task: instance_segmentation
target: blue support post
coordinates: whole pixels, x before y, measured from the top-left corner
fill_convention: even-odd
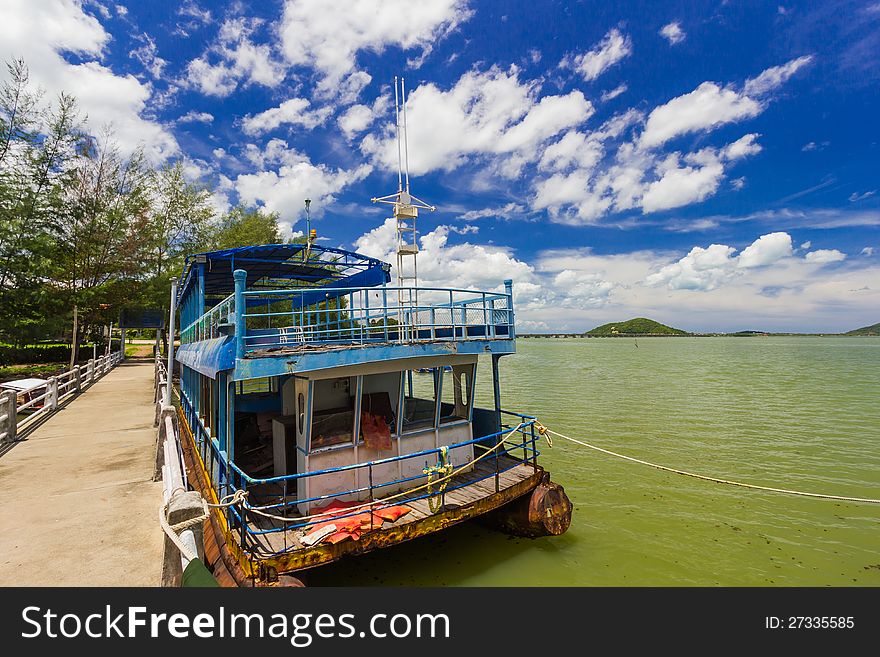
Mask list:
[[[234,281],[235,309],[235,327],[236,349],[236,357],[241,359],[244,355],[245,349],[245,315],[246,309],[244,296],[247,274],[246,270],[236,269],[233,274]]]
[[[509,325],[509,338],[515,338],[513,302],[513,283],[512,279],[508,279],[504,280],[505,292],[507,296],[508,321]]]
[[[491,358],[494,402],[495,409],[495,432],[501,431],[501,426],[502,422],[501,417],[501,402],[500,387],[499,366],[500,354],[492,354]]]
[[[227,375],[223,372],[219,372],[216,379],[217,383],[218,396],[217,415],[218,419],[216,429],[220,450],[227,451]]]

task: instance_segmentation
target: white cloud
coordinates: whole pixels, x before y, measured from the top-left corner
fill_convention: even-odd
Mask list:
[[[511,219],[521,217],[528,213],[527,208],[515,202],[511,202],[503,206],[492,208],[486,208],[478,210],[471,210],[464,213],[457,218],[461,220],[468,221],[489,217],[505,219]]]
[[[686,34],[682,29],[680,23],[676,22],[671,22],[660,29],[659,34],[668,40],[672,46],[681,42],[686,38]]]
[[[358,104],[350,107],[338,120],[338,125],[349,140],[355,135],[367,129],[373,121],[374,117],[371,108],[365,105]]]
[[[600,140],[592,136],[573,130],[568,132],[558,141],[548,146],[544,150],[539,163],[539,169],[544,170],[563,171],[573,166],[583,170],[592,170],[598,163],[604,155],[604,149]]]
[[[159,122],[143,118],[153,97],[152,86],[139,81],[132,75],[117,75],[108,67],[100,63],[110,37],[97,18],[84,12],[80,4],[71,0],[56,0],[52,2],[34,2],[27,0],[4,0],[0,25],[0,58],[6,60],[20,56],[28,64],[32,81],[54,96],[63,91],[75,96],[83,113],[88,115],[88,126],[96,134],[106,125],[112,125],[119,148],[128,155],[141,145],[151,162],[161,162],[179,151],[178,145],[172,134]],[[67,53],[76,55],[78,63],[69,63],[63,56]]]
[[[846,254],[836,249],[819,249],[821,250],[812,251],[807,253],[804,258],[806,262],[813,264],[825,264],[842,261],[846,258]]]
[[[518,68],[468,71],[446,92],[431,84],[419,86],[410,96],[409,109],[411,171],[416,175],[436,170],[452,171],[465,165],[481,164],[485,167],[470,179],[472,188],[487,188],[496,183],[493,178],[519,178],[529,166],[538,172],[532,177],[530,210],[545,210],[553,221],[572,224],[592,223],[608,213],[639,209],[648,214],[699,202],[717,193],[732,168],[743,159],[761,151],[757,133],[750,133],[724,146],[688,151],[663,152],[663,146],[673,138],[698,132],[708,132],[723,125],[760,115],[771,100],[767,93],[804,65],[798,60],[765,71],[753,80],[752,87],[764,94],[760,99],[751,98],[732,86],[724,88],[712,82],[704,82],[693,91],[668,101],[647,114],[632,109],[611,118],[595,131],[583,128],[595,109],[579,92],[541,97],[541,81],[522,79]],[[383,132],[375,132],[362,139],[361,150],[377,165],[394,170],[398,153],[390,124]],[[346,118],[349,135],[371,118],[364,107],[358,107]],[[743,188],[746,179],[741,175],[729,183],[735,191]]]
[[[427,287],[453,287],[500,291],[503,287],[503,280],[510,278],[514,280],[516,291],[523,293],[534,290],[534,271],[532,266],[515,258],[507,248],[466,243],[450,245],[447,238],[454,227],[441,225],[421,237],[418,264],[420,285]],[[392,263],[396,262],[395,252],[396,244],[396,221],[390,218],[381,225],[360,237],[355,245],[358,252]]]
[[[784,232],[776,232],[761,236],[745,249],[741,253],[738,259],[737,266],[745,269],[770,265],[784,258],[790,257],[793,252],[791,236]]]
[[[309,101],[301,98],[292,98],[283,102],[277,107],[266,110],[253,116],[249,115],[244,118],[242,122],[243,131],[249,135],[258,135],[275,129],[286,124],[301,126],[307,130],[311,130],[324,122],[333,110],[327,107],[311,110]]]
[[[675,98],[665,104],[654,109],[650,114],[639,142],[642,147],[654,148],[679,135],[714,128],[724,124],[756,116],[762,111],[761,105],[756,101],[740,94],[730,88],[723,89],[713,82],[703,82],[692,92]]]
[[[434,45],[472,16],[467,0],[425,0],[415,3],[408,0],[286,0],[279,33],[284,56],[291,65],[308,67],[320,72],[318,91],[320,95],[337,96],[337,87],[353,74],[358,73],[356,58],[358,51],[368,51],[381,54],[387,47],[397,47],[403,50],[419,49],[422,56],[412,62],[417,65],[430,51]]]
[[[272,139],[262,149],[250,143],[246,155],[262,169],[255,173],[239,174],[232,184],[242,202],[247,205],[259,204],[268,211],[277,212],[289,230],[302,213],[303,202],[307,197],[313,200],[313,214],[320,216],[326,206],[334,202],[336,194],[348,186],[363,179],[373,169],[368,165],[362,165],[353,169],[333,169],[323,164],[313,164],[307,156],[288,148],[284,140]]]
[[[204,9],[194,0],[185,0],[178,9],[177,14],[181,16],[192,18],[203,24],[208,24],[212,22],[212,15],[210,10]]]
[[[566,174],[556,174],[537,183],[535,187],[535,195],[531,204],[533,210],[548,209],[551,217],[562,223],[588,223],[598,218],[607,210],[611,203],[609,198],[604,198],[596,194],[583,191],[589,188],[589,174],[581,170]],[[560,215],[559,208],[563,206],[570,206],[574,209],[572,214]]]
[[[865,247],[860,251],[860,255],[868,256],[872,256],[873,255],[875,250],[874,247]]]
[[[803,242],[800,246],[800,249],[805,250],[807,250],[811,248],[811,241],[805,241],[807,242]]]
[[[163,71],[168,62],[159,56],[155,42],[148,34],[145,33],[136,38],[144,44],[140,47],[131,51],[129,56],[137,60],[149,73],[153,78],[158,80],[162,78]]]
[[[710,291],[726,285],[749,270],[755,270],[775,264],[792,255],[791,237],[786,233],[778,232],[761,236],[741,252],[739,256],[734,256],[736,249],[727,245],[713,244],[706,248],[696,246],[684,257],[673,263],[668,264],[645,278],[645,284],[650,287],[664,286],[672,290],[691,290]]]
[[[200,112],[192,110],[177,119],[176,123],[180,124],[197,122],[206,123],[210,123],[214,121],[214,116],[207,112]]]
[[[830,145],[830,141],[825,140],[819,143],[812,141],[805,144],[801,149],[804,152],[809,152],[823,150]]]
[[[561,307],[589,308],[600,307],[607,303],[614,286],[610,281],[605,280],[601,273],[590,273],[579,270],[565,269],[557,274],[553,279],[553,284],[562,298]]]
[[[198,158],[194,159],[184,156],[181,161],[183,175],[186,180],[192,182],[203,180],[212,174],[214,170],[209,163],[204,160]]]
[[[688,133],[708,130],[730,123],[755,117],[765,108],[758,98],[777,88],[801,68],[812,60],[812,56],[805,56],[765,70],[755,78],[747,80],[741,93],[730,87],[722,88],[713,82],[703,82],[694,91],[675,98],[651,112],[639,143],[644,148],[654,148],[675,137]]]
[[[691,165],[680,166],[680,153],[673,153],[658,165],[657,170],[661,175],[659,179],[649,184],[641,200],[641,206],[646,213],[677,207],[705,199],[709,195],[714,194],[724,174],[724,166],[718,157],[711,157],[699,163],[695,162]]]
[[[600,98],[601,102],[606,102],[614,99],[626,92],[628,90],[628,86],[626,83],[622,83],[610,91],[609,91],[602,94]]]
[[[687,255],[676,262],[665,266],[659,271],[648,276],[645,280],[646,285],[654,287],[664,285],[671,289],[713,290],[732,278],[735,273],[735,249],[726,245],[712,244],[708,248],[694,247]]]
[[[104,19],[110,19],[112,15],[108,7],[98,0],[81,0],[82,4],[87,7],[92,7],[101,14]]]
[[[872,190],[859,194],[858,192],[854,192],[847,198],[851,202],[856,202],[864,200],[873,196],[876,194],[876,190]]]
[[[747,96],[761,96],[775,89],[780,86],[796,73],[801,68],[812,62],[814,56],[810,55],[805,55],[790,61],[782,65],[769,68],[765,70],[756,77],[746,81],[744,86],[743,91]]]
[[[613,28],[605,36],[592,50],[582,54],[570,54],[565,57],[560,64],[561,67],[574,69],[587,81],[595,80],[606,70],[632,53],[632,43],[628,36]]]
[[[431,83],[419,86],[409,95],[407,107],[409,132],[410,172],[416,174],[437,170],[452,170],[481,155],[508,155],[500,162],[499,173],[508,177],[517,176],[520,166],[537,158],[540,145],[552,136],[586,121],[594,111],[592,104],[577,90],[563,96],[546,96],[538,100],[538,83],[520,81],[518,68],[512,67],[506,71],[493,67],[486,72],[471,71],[463,75],[451,89],[444,91]],[[369,135],[362,142],[361,149],[383,167],[397,168],[397,148],[392,129],[389,125],[383,136]]]
[[[722,158],[728,161],[734,161],[757,153],[763,150],[756,140],[760,136],[756,133],[751,133],[745,135],[736,141],[726,146],[721,152]]]
[[[274,165],[289,164],[293,165],[308,159],[308,156],[289,147],[287,142],[279,138],[273,138],[264,144],[259,146],[253,143],[246,144],[243,151],[243,155],[246,160],[261,170]]]
[[[387,113],[390,105],[389,97],[385,93],[376,98],[372,106],[360,104],[354,105],[348,108],[339,118],[337,122],[347,139],[351,140],[358,134],[364,131],[372,125],[378,118]]]
[[[702,200],[715,193],[725,174],[725,164],[759,152],[762,148],[756,142],[758,134],[750,133],[719,150],[707,148],[684,156],[685,166],[681,166],[681,154],[677,152],[670,154],[655,167],[655,173],[659,175],[659,179],[647,185],[643,195],[638,203],[646,213],[677,207]]]
[[[615,152],[612,144],[606,143],[643,119],[641,113],[632,110],[609,121],[599,130],[591,133],[570,131],[561,139],[546,147],[538,170],[550,172],[548,177],[535,179],[532,209],[547,209],[551,219],[566,223],[590,223],[608,212],[641,208],[644,213],[661,211],[701,201],[716,194],[729,169],[737,162],[761,151],[757,133],[750,133],[721,148],[707,147],[687,154],[679,151],[663,153],[661,147],[674,138],[696,132],[707,132],[726,124],[757,116],[765,109],[767,100],[756,100],[731,87],[723,88],[708,80],[694,90],[653,109],[649,114],[640,135],[633,140],[617,143]],[[765,70],[751,84],[756,91],[765,94],[780,84],[804,64],[798,59],[785,65]],[[730,182],[734,189],[741,189],[746,182],[743,176]]]
[[[276,60],[269,45],[254,43],[250,36],[262,25],[263,20],[236,17],[225,20],[220,28],[216,42],[207,49],[201,56],[189,62],[187,66],[187,82],[205,94],[220,97],[226,97],[242,84],[246,85],[257,84],[273,88],[284,80],[286,73],[284,65]]]

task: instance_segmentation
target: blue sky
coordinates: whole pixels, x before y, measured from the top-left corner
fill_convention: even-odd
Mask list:
[[[494,289],[507,277],[514,278],[520,330],[583,330],[604,322],[645,315],[689,330],[846,330],[880,320],[880,174],[877,118],[880,107],[880,2],[862,2],[477,2],[473,0],[270,0],[265,2],[1,0],[0,54],[25,57],[34,79],[52,95],[64,89],[78,96],[94,132],[111,123],[123,152],[142,146],[152,162],[183,160],[189,176],[210,182],[219,211],[239,202],[278,211],[287,234],[302,230],[302,200],[311,197],[316,227],[326,242],[392,260],[393,234],[385,209],[369,204],[369,198],[396,191],[396,153],[393,140],[392,76],[406,78],[413,192],[439,208],[420,217],[420,271],[426,284]]]

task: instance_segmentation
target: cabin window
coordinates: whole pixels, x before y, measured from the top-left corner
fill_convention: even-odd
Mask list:
[[[267,377],[263,378],[251,379],[236,382],[236,391],[238,395],[257,394],[274,394],[278,392],[278,382],[276,377]]]
[[[474,365],[458,365],[443,371],[441,411],[440,418],[441,424],[469,419],[470,411],[470,398],[473,385]]]
[[[353,397],[355,377],[342,377],[332,379],[318,380],[314,382],[311,440],[311,451],[336,445],[353,444],[354,422],[354,408]]]
[[[396,433],[397,417],[399,403],[401,372],[391,372],[362,376],[360,440],[364,441],[367,447],[382,450],[391,449],[391,435]]]
[[[436,368],[423,368],[416,370],[408,370],[403,373],[404,402],[403,407],[402,427],[404,432],[421,430],[434,427],[435,423],[437,399],[437,382],[438,372]]]
[[[304,432],[305,420],[305,397],[303,393],[299,393],[297,397],[297,412],[298,432],[301,436]]]

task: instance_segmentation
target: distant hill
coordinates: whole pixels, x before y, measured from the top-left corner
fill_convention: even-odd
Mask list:
[[[690,335],[685,331],[670,327],[650,319],[644,318],[635,318],[624,322],[610,323],[597,327],[585,333],[585,335],[592,336],[609,336],[658,335],[679,336]]]
[[[878,323],[873,325],[864,327],[850,331],[843,335],[850,336],[876,336],[880,335],[880,323]]]

